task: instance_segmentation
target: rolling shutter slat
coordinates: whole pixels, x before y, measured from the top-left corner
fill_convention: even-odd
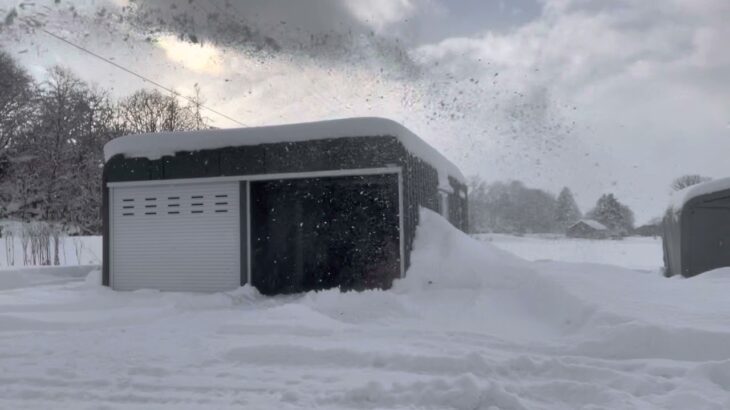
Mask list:
[[[111,284],[115,290],[133,290],[147,288],[169,291],[185,291],[212,292],[230,290],[240,286],[240,228],[239,183],[235,182],[220,183],[203,183],[157,186],[123,187],[112,188],[111,219]]]

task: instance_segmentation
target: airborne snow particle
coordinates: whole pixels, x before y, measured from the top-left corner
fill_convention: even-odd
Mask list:
[[[5,19],[4,24],[9,26],[13,24],[14,22],[14,20],[18,15],[17,11],[14,7],[7,15]]]

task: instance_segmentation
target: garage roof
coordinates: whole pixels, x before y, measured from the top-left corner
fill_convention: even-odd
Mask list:
[[[156,159],[182,151],[189,152],[210,149],[284,142],[298,142],[312,140],[348,137],[379,136],[391,136],[397,138],[410,153],[426,161],[439,170],[440,181],[444,179],[445,173],[465,184],[465,178],[458,168],[435,149],[402,125],[389,119],[373,117],[359,117],[315,122],[257,127],[183,132],[170,132],[130,135],[114,139],[105,145],[104,152],[106,162],[115,155],[122,154],[127,157]]]
[[[724,178],[722,179],[714,180],[690,186],[674,193],[671,200],[670,208],[675,214],[680,212],[688,202],[695,198],[706,195],[726,190],[730,190],[730,178]]]

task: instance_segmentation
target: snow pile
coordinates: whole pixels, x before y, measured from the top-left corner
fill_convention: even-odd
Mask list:
[[[389,136],[396,137],[408,151],[436,167],[440,176],[440,184],[449,187],[446,175],[453,177],[464,184],[466,180],[460,170],[440,153],[401,124],[386,118],[362,117],[305,123],[258,127],[182,132],[165,132],[149,134],[130,135],[114,139],[106,144],[104,148],[105,161],[119,154],[129,157],[140,157],[155,159],[182,151],[192,152],[201,150],[284,142],[299,142],[313,140],[348,137],[379,136]]]
[[[449,288],[480,289],[491,285],[504,286],[523,280],[526,275],[532,274],[526,262],[509,253],[492,246],[479,243],[454,227],[437,213],[422,208],[420,214],[420,224],[418,228],[412,254],[412,264],[405,279],[396,283],[396,291],[403,291],[433,287],[444,289]]]
[[[730,267],[722,267],[709,271],[705,272],[701,275],[692,278],[696,280],[700,279],[703,280],[722,281],[727,282],[730,286]]]
[[[407,295],[410,302],[419,304],[415,309],[443,326],[466,331],[477,328],[484,329],[489,328],[501,337],[516,340],[523,340],[535,337],[546,338],[558,337],[574,331],[584,323],[593,314],[594,306],[576,298],[557,285],[555,281],[535,270],[532,264],[490,245],[475,240],[452,226],[438,214],[422,208],[412,259],[412,265],[405,278],[395,284],[393,292]]]
[[[5,269],[0,269],[0,290],[12,289],[43,285],[65,283],[77,280],[86,277],[91,272],[98,269],[98,265],[82,265],[78,266],[58,266],[52,267],[48,266],[38,267],[28,267],[9,270]]]

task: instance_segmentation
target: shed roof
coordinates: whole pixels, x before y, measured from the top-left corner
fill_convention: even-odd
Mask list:
[[[730,190],[730,178],[723,178],[693,185],[676,192],[672,195],[672,199],[670,205],[670,210],[674,211],[674,213],[679,213],[689,201],[699,197],[727,190]]]
[[[166,155],[173,155],[177,152],[263,144],[268,143],[289,142],[348,137],[377,136],[391,136],[397,138],[409,152],[429,163],[437,169],[442,181],[447,174],[465,184],[465,179],[460,170],[440,153],[401,124],[389,119],[373,117],[358,117],[325,121],[243,128],[181,132],[167,132],[130,135],[117,138],[107,143],[104,148],[105,162],[116,155],[121,154],[127,157],[157,159]]]
[[[594,229],[599,230],[608,230],[608,228],[604,225],[597,221],[588,219],[582,219],[575,223],[572,227],[574,227],[580,224],[584,224]]]

